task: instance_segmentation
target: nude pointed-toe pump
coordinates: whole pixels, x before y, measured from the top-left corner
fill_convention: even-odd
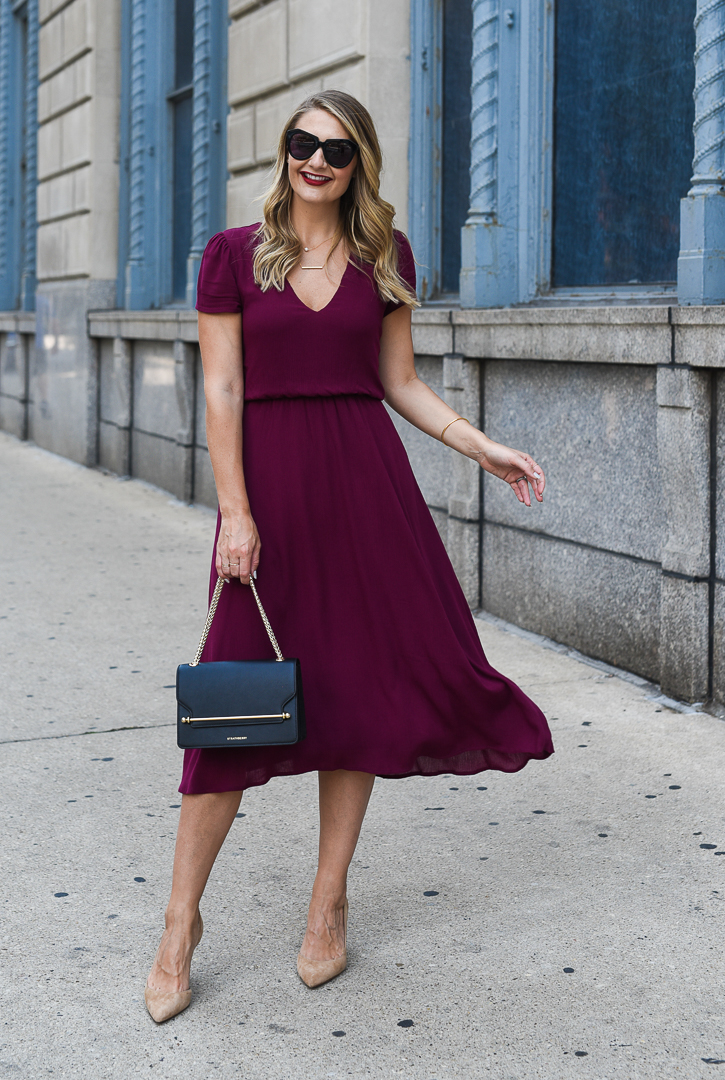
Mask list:
[[[192,998],[192,989],[174,992],[166,992],[155,989],[146,984],[144,996],[145,1002],[148,1011],[154,1021],[159,1024],[163,1023],[183,1011],[190,1005]],[[203,921],[200,915],[200,934],[195,946],[199,944],[203,935]]]
[[[348,902],[345,901],[343,912],[343,932],[345,948],[341,956],[331,960],[318,961],[308,960],[299,953],[297,960],[297,970],[301,979],[308,987],[313,988],[323,984],[334,978],[345,970],[347,966],[347,953],[346,942],[347,936]]]

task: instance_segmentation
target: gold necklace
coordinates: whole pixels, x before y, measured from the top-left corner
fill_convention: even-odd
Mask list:
[[[330,241],[334,237],[334,233],[333,236],[327,238],[327,239],[320,242],[316,245],[311,248],[303,245],[303,250],[306,252],[312,250],[316,250],[320,246],[325,243]]]
[[[303,249],[306,253],[311,250],[313,251],[334,238],[334,235],[322,241],[310,248],[303,245]],[[325,264],[321,265],[301,265],[299,269],[325,269]]]

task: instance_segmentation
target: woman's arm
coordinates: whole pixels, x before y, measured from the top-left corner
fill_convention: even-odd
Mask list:
[[[216,556],[216,568],[220,576],[227,578],[237,577],[246,584],[259,563],[260,539],[250,511],[243,470],[242,449],[243,400],[244,391],[242,353],[241,313],[209,314],[198,312],[199,339],[204,373],[207,442],[215,479],[221,517],[221,523]]]
[[[387,403],[409,422],[438,440],[444,428],[457,418],[458,414],[443,401],[418,377],[415,369],[411,330],[411,310],[404,306],[386,316],[383,321],[379,369]],[[494,442],[471,424],[462,421],[453,424],[445,431],[445,444],[475,460],[487,471],[510,484],[520,502],[530,507],[529,482],[538,501],[542,502],[545,485],[544,472],[530,456]]]

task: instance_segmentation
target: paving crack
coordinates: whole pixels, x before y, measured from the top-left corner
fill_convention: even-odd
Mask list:
[[[72,733],[12,739],[0,739],[0,745],[6,745],[16,743],[22,743],[38,741],[57,740],[62,739],[124,731],[143,730],[151,730],[160,728],[177,726],[172,721],[159,724],[132,725],[117,727],[106,729],[94,729]]]

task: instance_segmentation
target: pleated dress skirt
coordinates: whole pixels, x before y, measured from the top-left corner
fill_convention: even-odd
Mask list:
[[[548,726],[540,709],[511,681],[487,663],[470,610],[391,419],[381,401],[363,394],[247,401],[244,412],[244,462],[250,503],[262,542],[257,588],[285,656],[300,658],[307,720],[307,739],[287,747],[186,750],[181,792],[196,793],[238,790],[266,783],[271,777],[320,770],[358,770],[384,777],[476,773],[489,769],[513,772],[554,752]],[[233,581],[224,588],[202,661],[271,658],[273,653],[249,587]],[[210,592],[217,578],[212,557]]]

